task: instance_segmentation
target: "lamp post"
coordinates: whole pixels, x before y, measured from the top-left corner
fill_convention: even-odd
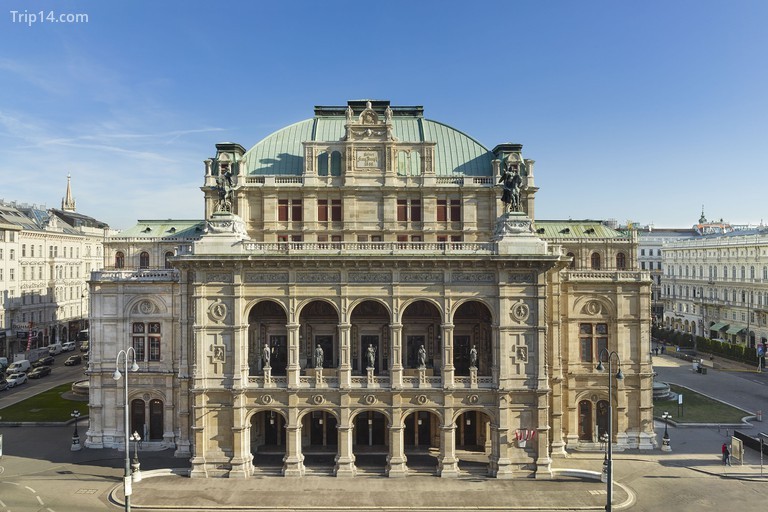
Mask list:
[[[135,430],[129,439],[134,442],[134,455],[131,466],[132,472],[132,478],[133,482],[137,482],[141,481],[140,464],[138,458],[138,445],[141,440],[141,436]]]
[[[77,426],[77,422],[80,415],[80,411],[76,409],[71,412],[70,416],[74,419],[74,430],[72,438],[71,451],[79,451],[81,448]]]
[[[662,446],[661,450],[669,452],[671,451],[670,440],[668,432],[668,419],[672,416],[666,411],[662,413],[662,418],[665,423],[665,429],[662,441]]]
[[[128,362],[129,353],[133,352],[132,364],[130,370],[136,372],[139,368],[136,362],[136,353],[134,347],[129,347],[128,349],[120,350],[117,355],[115,364],[116,368],[112,378],[116,381],[120,379],[122,375],[119,370],[119,364],[120,356],[123,355],[125,370],[124,393],[124,421],[125,443],[125,470],[123,482],[124,486],[125,506],[125,511],[130,512],[131,479],[131,475],[129,446],[129,417],[128,394],[128,383],[127,379],[129,369]]]
[[[613,399],[612,386],[613,366],[612,368],[613,358],[615,357],[618,369],[615,375],[617,381],[623,379],[623,374],[620,367],[621,363],[619,355],[614,351],[609,351],[604,347],[600,352],[598,358],[599,362],[596,368],[599,371],[603,371],[603,354],[605,354],[608,365],[608,415],[606,468],[607,486],[607,496],[605,510],[608,512],[612,511],[613,479],[612,448],[613,424],[613,417],[612,405]]]

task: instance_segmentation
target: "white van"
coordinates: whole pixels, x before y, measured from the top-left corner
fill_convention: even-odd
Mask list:
[[[25,373],[29,371],[31,367],[30,361],[26,360],[19,360],[21,361],[16,361],[10,364],[6,370],[6,374],[9,375],[15,373]]]
[[[77,344],[73,341],[67,341],[60,346],[62,346],[62,350],[67,351],[71,351],[75,350]]]
[[[48,349],[49,355],[56,355],[60,354],[63,350],[62,344],[60,343],[56,343],[48,346]]]

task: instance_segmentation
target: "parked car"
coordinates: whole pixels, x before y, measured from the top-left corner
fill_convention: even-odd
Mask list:
[[[48,346],[49,355],[54,356],[52,355],[57,355],[63,351],[63,348],[61,343],[53,343]]]
[[[62,350],[65,351],[74,351],[76,348],[76,343],[73,341],[69,341],[62,344]]]
[[[52,356],[45,356],[32,363],[32,367],[35,368],[42,366],[50,366],[54,364],[56,359]]]
[[[10,375],[7,379],[8,387],[14,387],[22,384],[27,382],[27,375],[24,373],[15,373]]]
[[[31,368],[31,363],[27,360],[19,360],[21,361],[16,361],[10,364],[6,371],[7,376],[15,373],[26,372]]]
[[[50,374],[52,370],[50,366],[38,366],[28,373],[27,377],[31,379],[34,378],[40,378]]]
[[[64,364],[67,366],[71,366],[79,364],[81,364],[82,360],[82,359],[81,355],[77,354],[68,357]]]
[[[0,379],[0,391],[8,389],[9,386],[7,381],[4,379]]]

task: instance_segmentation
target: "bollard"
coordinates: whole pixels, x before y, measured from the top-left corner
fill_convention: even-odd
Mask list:
[[[762,410],[757,410],[756,413],[756,418],[755,416],[756,421],[758,421],[762,422]]]

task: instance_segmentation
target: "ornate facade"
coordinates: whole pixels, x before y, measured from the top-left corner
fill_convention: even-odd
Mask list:
[[[299,476],[318,468],[345,477],[373,467],[393,478],[426,470],[444,477],[458,476],[467,462],[483,461],[485,473],[498,478],[551,476],[552,458],[565,456],[568,450],[600,449],[599,437],[606,432],[609,376],[595,369],[601,349],[618,352],[625,378],[615,386],[613,441],[618,448],[653,448],[651,372],[650,364],[650,277],[636,268],[637,239],[593,221],[536,222],[534,162],[522,156],[522,145],[498,144],[491,152],[458,130],[424,118],[422,107],[391,107],[387,101],[350,101],[345,107],[315,107],[315,116],[272,134],[249,150],[233,143],[218,144],[215,157],[205,161],[205,222],[199,232],[169,241],[165,232],[145,231],[156,238],[156,261],[173,267],[154,270],[106,270],[92,275],[91,420],[87,446],[120,446],[123,437],[122,407],[131,407],[131,429],[146,432],[149,442],[174,448],[179,456],[191,456],[193,477],[247,477],[267,470],[276,459],[283,476]],[[118,350],[133,346],[139,360],[139,371],[129,375],[129,404],[123,404],[122,383],[111,379]],[[137,243],[131,236],[107,244],[110,256],[138,252]],[[159,259],[173,245],[175,256]]]

